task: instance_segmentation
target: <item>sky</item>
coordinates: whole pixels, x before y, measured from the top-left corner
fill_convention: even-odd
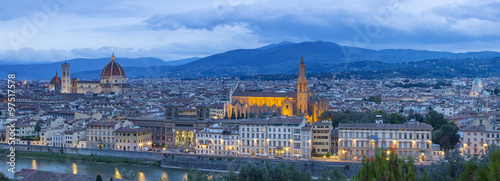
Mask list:
[[[16,1],[0,1],[0,62],[21,63],[52,62],[75,58],[95,58],[110,57],[113,51],[117,57],[157,57],[166,61],[192,57],[202,57],[235,49],[243,49],[256,48],[278,42],[328,41],[343,45],[372,49],[411,49],[458,52],[479,51],[500,51],[500,2],[487,0],[478,1],[462,0],[412,0],[406,1],[340,0],[336,1],[328,0],[189,0],[182,1],[158,0],[139,1],[135,0],[87,0],[83,1],[69,0],[14,0]]]

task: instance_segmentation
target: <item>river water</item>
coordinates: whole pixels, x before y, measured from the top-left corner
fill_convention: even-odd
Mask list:
[[[188,178],[187,177],[188,170],[151,167],[130,166],[124,165],[112,165],[81,162],[77,162],[69,160],[56,160],[40,158],[30,158],[16,157],[16,167],[15,171],[19,171],[23,168],[65,173],[80,174],[95,176],[98,174],[107,177],[112,177],[120,179],[124,177],[123,171],[131,172],[130,170],[135,173],[135,180],[142,181],[158,181],[162,177],[167,177],[169,181],[181,181]],[[0,171],[2,172],[10,178],[14,177],[13,173],[7,171],[10,167],[7,163],[9,158],[5,155],[0,155]]]

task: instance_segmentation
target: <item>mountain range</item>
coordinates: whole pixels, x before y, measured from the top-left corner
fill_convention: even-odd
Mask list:
[[[299,43],[285,42],[269,45],[254,49],[238,49],[216,54],[202,58],[193,58],[167,62],[160,59],[150,57],[133,59],[127,58],[116,58],[125,70],[128,78],[179,77],[200,77],[269,74],[297,74],[301,56],[303,56],[307,73],[334,72],[381,71],[415,69],[420,69],[444,71],[460,71],[465,73],[469,70],[478,70],[478,68],[487,68],[478,73],[486,73],[497,70],[498,59],[493,57],[500,57],[500,53],[487,51],[460,53],[406,49],[396,49],[374,50],[339,45],[331,42],[315,41],[317,42],[303,42]],[[46,64],[18,65],[0,65],[0,76],[15,71],[20,77],[46,79],[53,77],[56,70],[60,71],[60,62]],[[77,77],[81,79],[98,79],[102,68],[109,62],[110,58],[101,58],[97,59],[70,59],[72,77]],[[499,75],[498,71],[488,75]]]

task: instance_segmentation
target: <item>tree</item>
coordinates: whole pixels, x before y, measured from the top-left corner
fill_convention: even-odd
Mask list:
[[[389,156],[383,151],[377,150],[373,161],[368,160],[364,155],[362,165],[358,173],[353,178],[353,180],[416,180],[416,173],[413,159],[411,157],[407,157],[408,161],[407,163],[404,158],[399,158],[397,154],[394,153],[394,151],[390,152]]]
[[[334,170],[330,170],[329,175],[330,181],[347,181],[347,177],[343,174],[336,168]]]
[[[440,129],[442,125],[448,123],[448,120],[444,118],[443,114],[441,114],[437,112],[432,110],[426,115],[424,120],[429,122],[434,129],[435,130],[436,130]]]
[[[461,153],[459,150],[455,149],[456,150],[450,150],[445,152],[445,156],[443,160],[437,161],[431,164],[430,168],[428,169],[429,173],[429,176],[435,180],[442,180],[447,181],[445,180],[453,181],[459,178],[460,178],[460,176],[463,171],[463,165],[465,164],[466,160],[466,159],[470,159],[471,155],[469,154],[465,154],[461,157]]]
[[[235,119],[235,112],[233,110],[231,114],[231,119]]]
[[[392,114],[385,116],[384,121],[385,122],[387,122],[391,124],[400,124],[404,123],[406,119],[398,113],[392,113]]]
[[[500,180],[500,174],[499,176],[500,170],[500,150],[496,149],[498,150],[494,150],[489,156],[489,163],[485,166],[478,168],[477,172],[476,173],[476,179],[479,180]]]
[[[34,129],[35,129],[35,131],[37,134],[38,135],[41,130],[41,127],[38,121],[37,122]]]
[[[200,170],[195,169],[191,169],[188,173],[188,177],[187,180],[190,181],[208,181],[208,176],[200,171]]]
[[[441,126],[442,127],[438,130],[433,131],[433,142],[437,143],[438,144],[443,148],[446,150],[452,149],[458,142],[460,138],[460,136],[458,133],[459,128],[458,127],[455,123],[449,123]]]
[[[316,157],[317,155],[317,154],[316,150],[313,146],[311,150],[311,155],[312,157]]]
[[[0,172],[0,181],[9,181],[10,179],[6,176],[5,175],[3,172]]]
[[[113,177],[110,177],[110,181],[113,181]]]
[[[98,174],[96,178],[96,181],[103,181],[101,176]]]

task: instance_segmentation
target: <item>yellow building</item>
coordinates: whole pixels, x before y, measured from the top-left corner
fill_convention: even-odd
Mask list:
[[[152,144],[152,130],[147,128],[136,128],[122,127],[115,130],[116,149],[115,147],[116,150],[129,151],[146,151],[151,150]]]
[[[317,154],[327,154],[330,150],[330,138],[332,127],[333,129],[332,124],[330,121],[326,120],[327,121],[318,122],[314,122],[312,125],[312,145],[313,149],[315,149]]]
[[[249,118],[268,113],[273,113],[277,115],[290,116],[302,116],[308,120],[308,123],[316,122],[321,114],[322,113],[327,110],[328,104],[326,99],[318,97],[312,92],[307,89],[307,80],[305,72],[305,66],[303,58],[302,56],[299,68],[299,76],[297,80],[297,91],[293,92],[233,92],[231,95],[231,101],[226,106],[226,113],[228,117],[232,119],[245,118]]]

